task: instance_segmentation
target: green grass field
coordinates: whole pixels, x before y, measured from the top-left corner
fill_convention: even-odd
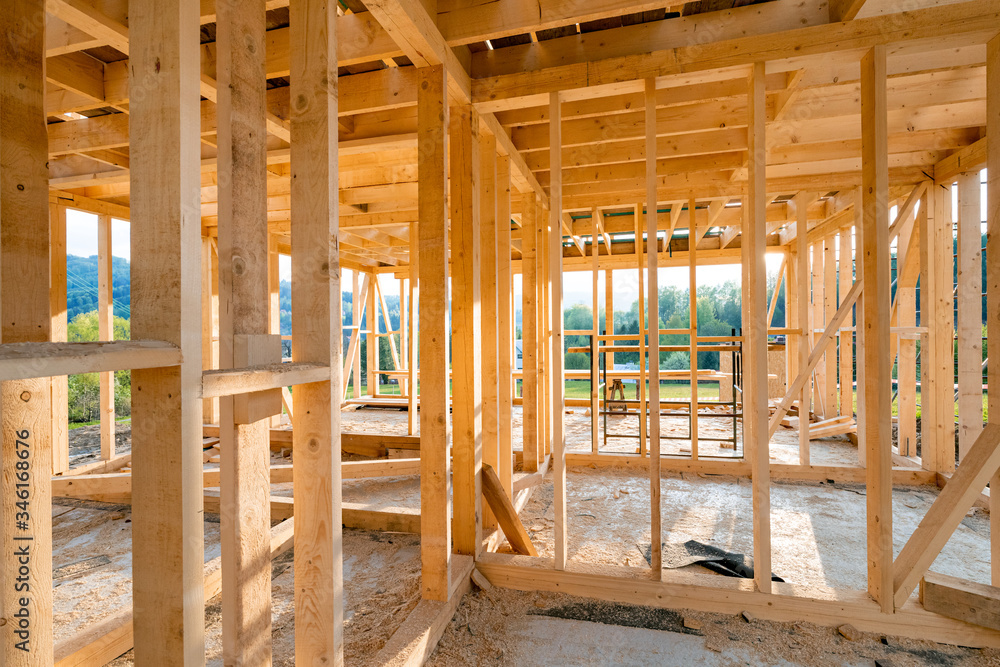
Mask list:
[[[661,399],[685,399],[690,397],[690,385],[686,383],[661,383],[660,389]],[[590,398],[590,382],[586,380],[566,380],[566,398],[585,399]],[[705,382],[699,384],[698,394],[700,398],[707,400],[717,399],[719,395],[719,382]],[[401,386],[397,384],[381,384],[379,388],[379,395],[401,395]],[[634,385],[626,384],[626,398],[634,398]],[[917,418],[921,418],[921,410],[920,389],[917,388]],[[983,399],[984,421],[987,408],[987,395],[984,391]],[[853,391],[853,407],[855,414],[857,410],[857,392]],[[898,416],[898,400],[893,402],[893,415]],[[367,390],[366,384],[360,386],[360,395],[365,395]],[[349,386],[348,395],[349,399],[353,397],[353,386]],[[647,381],[647,396],[649,388]],[[957,418],[957,403],[955,413]],[[74,426],[81,426],[86,424],[79,424]]]

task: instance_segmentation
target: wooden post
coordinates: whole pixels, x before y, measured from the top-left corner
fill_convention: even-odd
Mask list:
[[[862,296],[862,325],[864,329],[864,363],[866,370],[861,396],[865,404],[865,426],[862,443],[867,454],[868,591],[886,614],[893,611],[892,563],[893,555],[892,528],[891,383],[886,361],[889,357],[889,322],[886,316],[890,307],[888,217],[888,161],[887,136],[886,46],[878,45],[867,52],[861,63],[863,221],[861,235],[865,287]]]
[[[513,404],[514,386],[512,375],[514,363],[514,310],[511,259],[510,156],[499,156],[496,164],[497,226],[498,311],[498,354],[499,358],[498,379],[499,414],[498,447],[499,455],[497,473],[501,483],[509,498],[513,498],[512,408]]]
[[[144,664],[199,664],[204,661],[204,580],[202,446],[200,279],[200,168],[199,85],[200,65],[198,4],[189,0],[133,0],[129,3],[130,61],[130,89],[144,91],[130,100],[131,293],[131,338],[161,340],[179,346],[184,357],[181,366],[132,371],[132,403],[133,621],[136,663]]]
[[[214,298],[212,286],[213,282],[213,242],[211,237],[202,236],[201,273],[202,288],[201,295],[202,317],[202,370],[210,370],[217,366],[216,362],[213,320],[213,310]],[[217,423],[218,417],[217,408],[220,399],[214,398],[203,399],[203,417],[207,423]]]
[[[536,472],[538,468],[538,426],[539,414],[537,362],[538,343],[536,246],[536,213],[535,198],[532,193],[526,193],[522,199],[522,382],[523,468],[525,472]]]
[[[824,322],[829,322],[835,314],[838,308],[837,294],[836,235],[830,235],[824,241]],[[838,414],[837,406],[838,392],[838,375],[837,368],[838,356],[836,352],[836,347],[832,345],[825,358],[825,372],[826,382],[824,403],[827,407],[828,416],[832,417]]]
[[[450,179],[452,273],[452,358],[453,482],[454,486],[453,525],[454,549],[460,554],[475,555],[482,549],[482,501],[480,472],[482,467],[482,406],[480,294],[480,230],[479,185],[480,175],[478,114],[471,105],[451,109],[450,142]]]
[[[558,91],[550,94],[549,108],[550,148],[550,174],[549,261],[548,284],[551,321],[550,374],[553,472],[555,568],[559,570],[565,569],[567,557],[566,476],[566,459],[564,429],[564,391],[563,297],[562,202],[562,136],[561,103]]]
[[[751,462],[752,482],[754,580],[758,591],[771,593],[770,482],[767,394],[767,373],[766,270],[765,255],[766,233],[766,177],[765,132],[766,110],[764,62],[756,62],[749,80],[748,174],[748,195],[744,221],[741,256],[742,261],[744,360],[744,449]],[[804,227],[796,232],[805,236]]]
[[[591,390],[592,442],[591,453],[597,455],[599,450],[600,396],[599,382],[600,354],[598,350],[602,344],[600,338],[599,289],[599,232],[598,217],[601,213],[595,206],[591,213],[591,233],[592,237],[591,248],[592,270],[592,329],[594,338],[593,351],[591,358]]]
[[[407,371],[406,375],[397,380],[400,387],[401,396],[409,397],[409,370],[408,317],[409,303],[406,279],[400,278],[398,282],[399,306],[399,366],[398,370]]]
[[[797,274],[799,278],[795,288],[797,294],[798,310],[798,321],[796,325],[802,330],[798,346],[798,367],[800,371],[806,367],[811,350],[812,334],[810,299],[810,270],[809,266],[810,254],[807,238],[808,224],[808,206],[810,199],[805,193],[799,193],[796,198],[796,232],[795,243],[797,247]],[[812,379],[810,375],[806,380],[799,398],[798,415],[799,443],[799,465],[810,465],[809,415],[811,407]]]
[[[931,421],[922,430],[922,453],[931,471],[948,472],[955,470],[956,450],[954,384],[954,272],[953,246],[955,239],[953,230],[951,182],[935,184],[930,190],[934,193],[932,206],[928,206],[929,230],[928,240],[931,272],[928,286],[932,308],[928,314],[930,366],[923,365],[930,377],[921,383],[925,391],[930,388],[933,400],[928,402],[932,408]]]
[[[958,176],[957,283],[957,376],[958,384],[959,458],[963,458],[983,430],[982,349],[982,314],[981,185],[979,169]]]
[[[268,333],[275,336],[281,336],[280,315],[280,256],[278,250],[278,235],[269,233],[267,236],[268,242],[267,258],[268,304],[267,316],[268,320]],[[270,417],[270,426],[277,427],[281,425],[282,413]],[[282,357],[284,356],[283,345],[279,337],[278,345],[281,350]],[[281,392],[287,392],[288,388],[283,388]]]
[[[343,597],[340,404],[342,393],[342,332],[339,246],[337,30],[335,5],[304,0],[290,0],[290,28],[291,134],[292,361],[330,365],[329,380],[296,386],[292,397],[295,420],[293,435],[293,489],[295,521],[295,659],[302,664],[343,664]]]
[[[689,264],[689,316],[690,338],[690,387],[691,391],[690,408],[690,442],[692,459],[697,460],[699,455],[698,440],[699,431],[698,372],[698,350],[697,337],[698,333],[697,310],[697,244],[698,240],[696,218],[696,201],[692,199],[688,202],[689,224],[689,250],[688,254]],[[764,307],[766,313],[766,302]]]
[[[447,186],[448,179],[446,157],[448,119],[447,76],[442,65],[420,69],[418,93],[418,133],[419,283],[420,299],[419,314],[421,386],[420,391],[421,476],[421,581],[423,598],[445,602],[449,599],[451,554],[451,459],[448,447],[450,436],[449,403],[448,259]]]
[[[409,329],[408,342],[409,349],[408,358],[408,377],[409,383],[408,406],[408,435],[416,435],[419,422],[418,406],[419,402],[419,387],[418,370],[419,366],[418,343],[419,331],[418,326],[419,274],[419,226],[415,223],[410,223],[410,229],[409,278],[408,282],[409,296],[408,321],[406,325]],[[360,371],[356,370],[355,378],[359,377]],[[356,317],[353,323],[357,324],[360,318]],[[360,361],[357,357],[355,362],[356,368]],[[356,282],[358,271],[354,271]]]
[[[0,337],[3,343],[48,341],[52,331],[50,300],[48,154],[45,106],[45,4],[35,0],[12,0],[0,11],[0,28],[4,37],[0,50],[0,284],[0,301],[3,313]],[[4,586],[0,598],[0,615],[6,622],[1,629],[0,664],[10,667],[49,664],[53,662],[51,490],[50,477],[52,468],[51,423],[51,388],[47,378],[0,382],[2,398],[2,476],[0,480],[0,548],[0,579]]]
[[[614,302],[613,295],[614,291],[613,270],[609,268],[605,270],[605,334],[610,337],[614,335]],[[606,352],[605,368],[609,371],[614,371],[615,356],[615,352]],[[609,347],[614,345],[614,341],[609,338],[606,343]],[[609,254],[611,250],[609,246],[608,250]]]
[[[49,250],[51,283],[50,290],[51,340],[66,342],[68,335],[67,306],[67,250],[66,207],[56,204],[49,204],[51,230]],[[61,474],[69,471],[68,425],[68,376],[56,376],[51,379],[51,425],[53,474]]]
[[[1000,36],[996,36],[987,43],[987,141],[988,148],[987,221],[987,274],[986,279],[987,301],[987,339],[992,345],[994,361],[988,365],[988,387],[994,391],[988,393],[988,415],[991,423],[1000,423]],[[1000,587],[1000,493],[991,494],[990,508],[991,560],[992,585]],[[990,484],[991,489],[1000,489],[1000,474],[992,476]]]
[[[865,381],[865,328],[862,324],[862,315],[863,301],[859,299],[854,308],[855,348],[855,370],[857,391],[856,424],[859,437],[858,456],[859,466],[867,467],[867,451],[864,443],[860,439],[860,435],[865,433],[865,404],[861,391]],[[859,187],[854,192],[855,199],[854,210],[855,248],[855,282],[863,279],[864,267],[862,241],[862,231],[864,220],[863,188]]]
[[[368,396],[375,397],[378,393],[379,346],[379,336],[378,313],[375,305],[378,286],[378,274],[373,271],[369,275],[369,289],[367,293],[367,297],[365,321],[369,332],[366,336],[366,387]]]
[[[654,78],[645,79],[645,115],[644,120],[645,138],[646,216],[648,291],[649,345],[650,408],[649,413],[650,463],[649,467],[651,514],[651,574],[654,581],[662,580],[661,473],[659,349],[658,260],[657,235],[656,115],[656,87]],[[597,320],[596,310],[597,280],[597,256],[595,251],[594,261],[595,329]],[[594,248],[596,250],[596,220],[594,226]],[[642,238],[637,236],[637,243]]]
[[[356,350],[352,356],[353,362],[352,376],[353,378],[352,398],[356,399],[360,397],[361,385],[361,372],[360,365],[361,361],[360,348],[362,320],[362,303],[361,274],[358,270],[353,270],[352,299],[352,326],[357,328],[352,332],[352,336],[357,336]]]
[[[539,384],[541,388],[539,392],[539,439],[538,460],[540,465],[550,452],[552,438],[551,401],[550,381],[551,377],[551,350],[549,346],[552,328],[551,317],[549,281],[550,258],[549,251],[551,240],[548,209],[540,204],[536,217],[537,225],[537,298],[539,330],[538,337],[539,349],[537,357],[539,364]]]
[[[897,388],[898,404],[897,437],[898,453],[903,456],[916,456],[916,394],[917,386],[916,363],[916,338],[909,334],[898,334]],[[897,246],[897,267],[896,313],[897,325],[901,327],[916,327],[916,288],[920,263],[920,232],[925,225],[918,220],[927,214],[922,207],[913,222],[900,234]]]
[[[496,470],[499,459],[499,405],[498,306],[496,168],[497,149],[495,136],[483,133],[479,138],[480,176],[479,201],[481,221],[480,226],[480,274],[482,362],[481,374],[483,403],[482,412],[482,460]],[[496,520],[489,507],[484,507],[483,516],[484,531],[496,528]]]
[[[840,354],[840,366],[839,370],[840,386],[840,397],[841,415],[854,416],[853,366],[854,362],[853,345],[853,333],[849,322],[841,331],[839,336]],[[854,278],[852,240],[852,226],[846,226],[841,228],[839,236],[839,297],[841,302],[853,284]]]
[[[111,246],[112,224],[110,215],[98,215],[98,338],[103,341],[114,340],[113,318],[113,307],[112,264]],[[109,460],[115,456],[114,372],[109,372],[98,373],[100,396],[99,401],[101,456],[102,460]]]
[[[811,275],[812,289],[812,308],[811,323],[814,346],[820,335],[816,330],[825,328],[826,320],[826,314],[824,305],[825,297],[824,267],[825,255],[823,248],[823,242],[818,240],[812,246],[812,271]],[[822,362],[817,368],[814,375],[813,390],[813,402],[815,412],[822,417],[832,417],[826,404],[826,365]]]
[[[249,358],[237,347],[250,349],[250,343],[239,344],[237,338],[263,340],[270,330],[269,244],[267,229],[267,201],[264,52],[265,48],[265,8],[263,0],[221,0],[218,4],[217,97],[219,193],[218,237],[220,273],[220,368],[240,368],[262,360]],[[220,526],[222,554],[222,637],[224,661],[229,664],[268,663],[271,657],[270,485],[263,481],[268,478],[270,416],[236,415],[234,396],[220,398],[220,443],[221,447]]]

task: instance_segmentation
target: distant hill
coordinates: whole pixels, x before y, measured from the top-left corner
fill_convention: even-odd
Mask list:
[[[68,317],[71,321],[76,315],[97,310],[98,306],[98,256],[82,257],[74,255],[67,255],[67,282],[68,290],[67,297]],[[113,256],[112,263],[112,281],[114,308],[114,315],[128,319],[130,310],[130,266],[128,260]]]

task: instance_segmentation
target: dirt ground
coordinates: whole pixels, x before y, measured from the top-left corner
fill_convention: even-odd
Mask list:
[[[861,632],[851,641],[834,629],[805,623],[779,623],[738,616],[607,603],[555,593],[513,591],[494,588],[487,591],[476,590],[465,598],[427,664],[433,667],[455,667],[461,665],[616,665],[686,667],[765,667],[782,666],[825,667],[923,667],[931,665],[947,667],[980,667],[1000,665],[1000,651],[972,649]]]
[[[496,589],[473,593],[464,600],[431,661],[433,665],[496,664],[872,665],[874,659],[891,659],[893,665],[1000,665],[999,654],[868,635],[852,643],[826,627],[747,620],[720,615],[629,608],[545,593],[529,594]],[[866,581],[864,556],[865,500],[863,485],[772,483],[773,573],[825,596],[834,588],[864,590]],[[56,642],[131,605],[131,518],[130,507],[56,499],[53,514]],[[344,530],[346,651],[347,664],[367,665],[419,601],[419,536]],[[572,468],[567,475],[570,560],[645,567],[650,542],[648,480],[642,470]],[[741,478],[667,473],[662,480],[663,532],[667,543],[696,539],[733,552],[752,552],[750,481]],[[971,511],[934,564],[932,569],[980,582],[989,582],[989,514]],[[276,665],[294,663],[293,557],[290,551],[272,564],[273,647]],[[418,477],[344,481],[343,500],[375,509],[419,509]],[[894,545],[897,553],[938,494],[933,486],[894,489]],[[534,493],[521,515],[541,556],[552,556],[553,494],[548,479]],[[342,413],[344,430],[405,435],[408,415],[400,410],[348,410]],[[812,442],[813,465],[854,464],[857,450],[844,439]],[[98,426],[71,431],[71,461],[74,466],[94,460],[100,447]],[[584,408],[574,408],[566,417],[570,451],[590,451],[591,420]],[[221,600],[217,597],[206,606],[207,662],[221,665]],[[772,461],[798,463],[797,430],[780,429],[771,448]],[[205,515],[206,562],[219,555],[218,517]],[[635,417],[612,417],[608,427],[621,434],[637,427]],[[727,419],[702,418],[701,432],[732,429]],[[118,425],[118,451],[129,451],[128,423]],[[515,448],[520,449],[521,410],[516,407],[513,418]],[[638,439],[613,441],[617,452],[634,451]],[[291,495],[291,484],[274,486],[276,495]],[[702,624],[697,632],[683,626],[684,617]],[[131,653],[111,664],[131,665]],[[675,423],[664,417],[663,428],[685,428]],[[671,441],[679,454],[688,441]]]

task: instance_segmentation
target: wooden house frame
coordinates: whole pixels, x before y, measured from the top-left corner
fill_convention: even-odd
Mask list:
[[[9,0],[0,14],[0,385],[3,424],[0,559],[2,664],[100,665],[133,647],[138,664],[204,663],[204,601],[222,591],[226,662],[263,665],[270,657],[270,557],[295,545],[296,661],[343,663],[342,525],[420,532],[423,599],[378,656],[384,662],[420,664],[430,653],[478,571],[496,586],[569,593],[612,601],[810,621],[966,645],[1000,647],[1000,633],[928,610],[912,594],[965,512],[979,500],[992,509],[992,584],[1000,586],[1000,507],[984,487],[1000,478],[1000,426],[983,422],[980,306],[985,291],[989,341],[1000,340],[1000,93],[1000,1],[891,0],[775,0],[759,3],[532,0]],[[659,419],[642,419],[637,456],[592,452],[566,452],[565,413],[565,336],[594,335],[612,365],[616,341],[657,360],[663,334],[688,335],[687,350],[739,343],[743,360],[743,458],[700,458],[695,434],[689,456],[661,455]],[[52,495],[131,501],[134,519],[133,608],[56,646],[52,634]],[[810,590],[770,581],[770,480],[863,482],[867,499],[867,591]],[[661,569],[661,479],[666,470],[734,475],[752,479],[755,580],[722,580]],[[595,567],[567,558],[567,467],[630,465],[649,473],[652,567]],[[700,337],[693,288],[690,329],[665,330],[641,319],[639,341],[613,333],[612,272],[635,271],[648,313],[656,313],[661,266],[701,267],[741,263],[743,330],[737,337]],[[95,212],[99,219],[101,343],[66,343],[65,210]],[[483,495],[487,465],[512,505],[539,482],[554,487],[555,558],[496,553],[504,534]],[[65,375],[102,373],[102,461],[69,469]],[[360,511],[341,502],[342,478],[420,474],[420,517]],[[111,341],[110,219],[131,223],[132,341]],[[892,539],[892,486],[929,483],[943,488],[928,516],[895,558]],[[341,405],[394,401],[409,408],[409,437],[341,432]],[[812,466],[809,430],[831,433],[853,419],[852,365],[857,365],[857,466]],[[579,272],[610,317],[586,330],[563,330],[563,282]],[[132,454],[115,453],[112,371],[132,369]],[[767,442],[789,409],[821,419],[800,429],[799,465],[771,463]],[[279,255],[292,256],[292,359],[282,361],[277,291]],[[786,395],[768,410],[768,335],[787,336]],[[788,322],[775,328],[766,282],[765,254],[782,254]],[[202,521],[210,502],[222,518],[221,567],[205,575]],[[987,166],[987,284],[980,284],[980,171]],[[643,408],[661,405],[658,363],[638,370]],[[387,448],[419,449],[413,458],[341,463],[341,451],[382,455]],[[341,269],[353,270],[353,322],[341,331]],[[382,281],[399,280],[401,327],[391,332]],[[221,472],[203,471],[205,423],[220,440]],[[274,439],[294,452],[292,466],[267,467]],[[515,308],[521,307],[523,369],[513,365]],[[512,451],[513,406],[523,410],[523,450]],[[268,481],[294,481],[293,503],[272,497]],[[395,368],[378,369],[377,341],[388,338]],[[921,360],[921,453],[917,456],[917,346]],[[361,339],[367,340],[367,394],[359,397]],[[398,381],[399,398],[380,395],[379,374]],[[292,435],[270,428],[283,407],[293,421]],[[897,448],[892,437],[893,390],[898,390]],[[29,651],[17,648],[17,630],[30,630]],[[992,392],[988,416],[1000,416],[1000,392]],[[31,584],[24,596],[9,592],[19,576]],[[1000,385],[1000,364],[991,364],[988,385]],[[598,410],[597,387],[583,403]],[[16,555],[30,544],[30,566]],[[688,375],[697,388],[697,354]]]

